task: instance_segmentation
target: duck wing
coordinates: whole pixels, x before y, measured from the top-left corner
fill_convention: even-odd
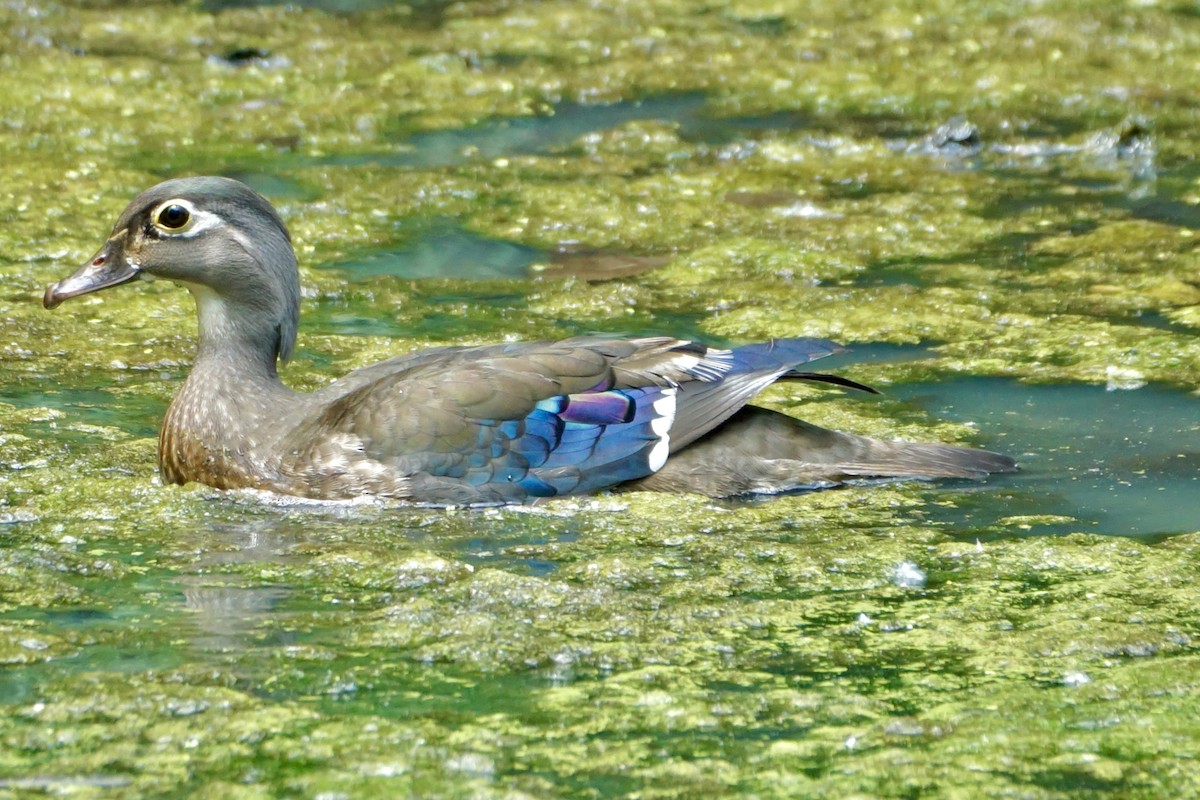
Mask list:
[[[838,351],[837,346],[823,340],[791,339],[723,351],[680,339],[580,337],[563,341],[430,350],[364,368],[314,396],[314,408],[283,441],[283,473],[306,482],[315,496],[350,497],[371,493],[441,505],[501,503],[592,491],[650,475],[663,467],[670,454],[718,426],[765,386],[802,363]]]

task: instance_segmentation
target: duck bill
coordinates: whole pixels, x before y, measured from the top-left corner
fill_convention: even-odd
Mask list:
[[[119,245],[110,240],[93,258],[73,274],[48,287],[44,295],[43,301],[45,308],[52,309],[68,299],[132,281],[140,276],[140,269],[126,258]]]

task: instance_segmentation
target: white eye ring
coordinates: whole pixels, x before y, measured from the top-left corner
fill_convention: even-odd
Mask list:
[[[164,202],[155,207],[150,215],[151,223],[158,232],[167,236],[189,238],[217,225],[222,221],[217,215],[197,209],[190,201],[180,198],[176,198]]]
[[[184,233],[192,226],[194,218],[194,209],[188,201],[181,199],[171,199],[161,204],[152,211],[151,216],[152,223],[161,231],[172,234]]]

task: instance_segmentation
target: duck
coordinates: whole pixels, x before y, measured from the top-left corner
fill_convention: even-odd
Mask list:
[[[251,489],[318,500],[387,499],[432,506],[478,506],[527,503],[612,489],[692,493],[718,498],[830,487],[861,479],[976,479],[1017,469],[1006,455],[957,445],[888,441],[820,428],[788,415],[748,404],[761,390],[779,380],[809,381],[874,392],[853,380],[805,370],[805,364],[843,350],[824,338],[785,338],[722,349],[686,338],[588,335],[553,341],[438,347],[411,352],[360,368],[311,393],[293,391],[278,374],[294,352],[300,313],[300,276],[291,236],[279,213],[266,198],[236,179],[209,176],[169,179],[139,194],[120,214],[107,240],[84,266],[46,289],[43,304],[49,310],[71,298],[155,277],[173,281],[192,293],[198,317],[198,344],[189,373],[166,413],[159,436],[158,467],[164,484],[197,482],[222,490]]]

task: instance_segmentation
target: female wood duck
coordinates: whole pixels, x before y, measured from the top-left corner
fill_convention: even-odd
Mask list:
[[[581,337],[561,341],[438,348],[411,353],[360,369],[311,394],[292,392],[277,375],[277,363],[289,360],[296,334],[300,293],[297,263],[286,226],[268,201],[242,183],[217,176],[168,180],[139,195],[122,213],[105,245],[79,271],[47,289],[43,303],[50,309],[69,298],[143,278],[164,277],[186,286],[195,299],[199,318],[199,347],[191,372],[167,413],[159,440],[159,466],[166,482],[198,481],[221,489],[252,488],[319,499],[345,499],[369,495],[440,505],[511,503],[623,487],[725,496],[825,486],[860,477],[971,478],[1016,469],[1012,459],[989,452],[945,445],[888,442],[825,430],[745,403],[778,378],[817,380],[866,389],[845,379],[799,371],[801,365],[841,349],[824,339],[787,339],[723,350],[680,339]]]

